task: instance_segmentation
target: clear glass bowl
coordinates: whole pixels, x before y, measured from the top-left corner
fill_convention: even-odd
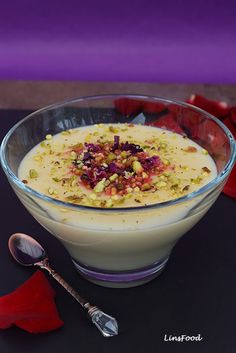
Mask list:
[[[2,166],[13,189],[23,204],[38,222],[61,241],[68,250],[77,269],[84,277],[93,282],[104,286],[117,287],[129,287],[142,284],[156,277],[163,269],[174,246],[180,237],[188,231],[196,224],[212,205],[221,191],[233,166],[235,159],[235,141],[228,129],[218,120],[202,110],[187,104],[176,101],[153,97],[134,95],[110,95],[80,98],[53,105],[39,110],[29,115],[14,126],[4,138],[1,148],[1,160]],[[101,123],[119,123],[149,124],[176,131],[176,126],[180,127],[186,135],[207,150],[214,160],[217,167],[217,178],[195,192],[174,200],[147,206],[131,208],[111,208],[107,209],[75,205],[53,199],[30,188],[17,178],[19,164],[30,149],[44,139],[46,134],[56,134],[64,130],[76,128],[82,126]]]

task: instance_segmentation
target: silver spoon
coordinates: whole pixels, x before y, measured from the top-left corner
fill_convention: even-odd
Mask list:
[[[118,325],[116,320],[114,317],[110,316],[102,311],[97,307],[92,305],[85,299],[75,290],[57,273],[51,268],[49,264],[49,260],[45,251],[41,245],[33,238],[25,234],[21,233],[16,233],[10,236],[8,244],[10,252],[15,260],[22,265],[27,266],[37,266],[48,271],[50,275],[62,285],[79,303],[87,312],[88,316],[91,320],[96,326],[103,335],[105,337],[110,337],[114,336],[118,334]]]

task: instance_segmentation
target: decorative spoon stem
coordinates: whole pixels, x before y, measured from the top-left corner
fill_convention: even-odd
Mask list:
[[[53,269],[51,267],[49,263],[49,259],[47,258],[45,258],[45,259],[37,263],[35,263],[35,265],[40,267],[40,268],[45,270],[62,286],[77,300],[82,307],[87,307],[87,306],[89,303],[72,287]]]
[[[116,319],[100,310],[98,307],[92,305],[85,299],[73,288],[50,266],[48,258],[45,251],[39,243],[33,238],[25,234],[19,233],[14,233],[9,239],[9,249],[13,257],[16,261],[22,265],[27,266],[37,266],[45,270],[76,299],[79,304],[87,311],[88,316],[95,325],[103,335],[105,337],[110,337],[114,336],[118,334],[118,325]]]

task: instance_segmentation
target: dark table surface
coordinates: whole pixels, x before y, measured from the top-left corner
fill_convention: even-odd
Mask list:
[[[120,332],[118,336],[108,339],[103,338],[97,330],[86,319],[80,307],[53,279],[49,279],[56,292],[56,302],[60,315],[64,322],[64,326],[58,330],[45,334],[32,335],[14,327],[7,330],[0,330],[0,353],[54,353],[95,352],[124,353],[132,351],[139,353],[172,353],[203,353],[207,352],[222,353],[236,353],[235,335],[236,315],[236,236],[234,227],[236,211],[236,201],[222,194],[204,218],[187,234],[178,242],[162,275],[146,285],[129,289],[112,289],[100,287],[90,283],[78,275],[70,260],[69,255],[60,243],[37,223],[27,212],[14,194],[1,170],[0,180],[1,194],[0,279],[0,296],[9,293],[26,280],[34,272],[34,268],[25,268],[16,264],[9,254],[7,244],[9,236],[15,232],[24,232],[35,236],[46,248],[53,266],[74,287],[81,290],[84,296],[117,318],[119,322]],[[10,127],[28,112],[24,111],[0,110],[0,135],[1,139]],[[165,335],[179,336],[183,334],[190,336],[201,334],[203,338],[200,342],[168,342],[164,340]]]

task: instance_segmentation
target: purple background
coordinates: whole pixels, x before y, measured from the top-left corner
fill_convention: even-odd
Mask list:
[[[236,1],[204,0],[172,0],[151,1],[137,0],[116,1],[108,0],[64,1],[47,0],[49,1],[27,0],[13,1],[2,1],[0,12],[0,79],[40,79],[114,81],[180,82],[236,83]]]

